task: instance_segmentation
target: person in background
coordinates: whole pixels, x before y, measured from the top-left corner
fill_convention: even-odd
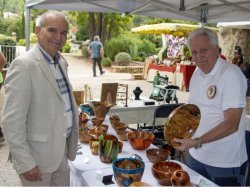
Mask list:
[[[101,75],[105,73],[105,70],[104,72],[102,66],[101,61],[104,57],[104,52],[102,42],[101,44],[99,36],[94,36],[94,41],[90,43],[89,48],[88,46],[88,51],[90,54],[92,59],[93,65],[92,64],[93,70],[93,77],[96,77],[96,63],[97,63],[99,68],[100,74]]]
[[[70,186],[70,173],[68,160],[75,160],[78,141],[78,132],[79,116],[77,107],[67,73],[67,63],[59,52],[66,43],[68,30],[68,23],[64,13],[57,11],[48,11],[43,14],[37,19],[35,31],[38,43],[26,53],[22,56],[17,57],[11,64],[7,73],[5,84],[5,99],[3,111],[3,128],[10,152],[10,159],[21,180],[22,186]]]
[[[175,148],[181,151],[189,150],[188,166],[200,174],[209,179],[218,185],[223,186],[232,185],[234,186],[243,185],[247,156],[245,138],[245,122],[246,124],[245,114],[247,81],[240,69],[233,65],[219,58],[219,54],[218,39],[216,33],[206,28],[199,28],[190,33],[188,37],[188,44],[193,60],[196,64],[197,68],[192,76],[189,89],[190,92],[189,103],[197,105],[200,109],[201,115],[200,123],[195,133],[192,138],[175,138],[175,141],[180,143],[180,146]]]
[[[222,50],[219,46],[219,50],[220,56],[222,59],[227,60],[226,56],[223,54],[222,55]]]
[[[234,64],[241,68],[242,68],[244,61],[244,60],[241,47],[239,46],[235,46],[234,55],[232,62]]]
[[[0,93],[1,91],[0,96],[1,99],[0,104],[0,116],[1,116],[0,118],[2,118],[2,112],[3,96],[1,88],[4,80],[4,78],[2,73],[2,69],[3,69],[5,64],[7,63],[6,59],[3,54],[4,53],[0,52]],[[1,127],[2,123],[0,125],[0,142],[1,142],[5,141],[4,134]]]

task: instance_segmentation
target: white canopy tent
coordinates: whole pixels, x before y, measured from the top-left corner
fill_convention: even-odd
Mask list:
[[[174,19],[186,20],[191,21],[200,22],[204,25],[206,23],[213,23],[231,21],[250,21],[250,0],[26,0],[26,40],[27,48],[29,48],[29,39],[30,13],[30,9],[39,9],[62,10],[70,10],[92,12],[115,12],[127,14],[133,14]]]
[[[217,23],[217,27],[231,28],[244,29],[250,29],[250,21],[244,21],[240,22],[221,22]]]

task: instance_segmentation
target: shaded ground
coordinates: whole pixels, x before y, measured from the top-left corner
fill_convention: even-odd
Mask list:
[[[73,90],[83,90],[85,84],[89,84],[92,90],[93,96],[95,98],[100,98],[101,91],[101,87],[102,83],[118,82],[122,84],[128,84],[128,88],[129,96],[133,95],[133,91],[136,86],[140,86],[143,91],[141,95],[145,97],[149,97],[152,91],[152,84],[144,80],[131,80],[131,74],[127,73],[114,73],[109,70],[111,69],[105,69],[106,73],[100,77],[97,67],[97,77],[93,77],[91,61],[85,60],[78,56],[68,54],[64,55],[67,60],[69,64],[68,72],[70,80],[73,86]],[[0,143],[0,186],[20,186],[20,181],[16,173],[9,162],[7,162],[8,154],[8,147],[5,141],[4,143]],[[188,94],[187,92],[178,91],[177,94],[179,102],[187,102]],[[0,102],[2,102],[2,97],[0,97]]]

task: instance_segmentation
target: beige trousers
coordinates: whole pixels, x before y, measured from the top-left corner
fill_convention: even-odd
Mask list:
[[[42,181],[34,182],[28,181],[22,176],[24,175],[19,175],[19,178],[20,176],[22,186],[70,186],[70,170],[67,157],[66,158],[66,153],[59,167],[55,172],[51,173],[41,173],[42,177]]]

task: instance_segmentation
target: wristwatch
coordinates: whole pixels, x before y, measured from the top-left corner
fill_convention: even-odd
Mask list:
[[[196,143],[195,149],[196,148],[197,149],[202,147],[202,144],[200,138],[194,138],[194,139]]]

